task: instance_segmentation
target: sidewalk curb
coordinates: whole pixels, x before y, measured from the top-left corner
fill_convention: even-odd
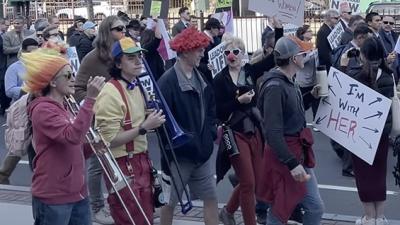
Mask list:
[[[340,214],[324,213],[322,218],[326,221],[333,221],[342,222],[355,223],[356,220],[360,218],[360,217],[353,216]],[[0,185],[0,191],[10,191],[21,192],[27,194],[28,192],[30,196],[31,187],[22,186],[4,185]],[[192,201],[193,205],[193,207],[201,208],[203,207],[203,203],[202,201],[194,200],[196,201]],[[393,225],[400,225],[400,220],[389,220],[390,224]],[[226,204],[220,203],[219,202],[218,207],[219,209],[224,208],[222,207]],[[13,204],[17,204],[19,203],[15,203]]]

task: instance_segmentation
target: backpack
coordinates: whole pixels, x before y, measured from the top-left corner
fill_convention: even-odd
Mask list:
[[[6,111],[7,114],[5,134],[5,143],[7,150],[14,155],[21,157],[26,156],[28,148],[31,143],[32,138],[31,125],[28,116],[27,110],[27,106],[30,101],[30,94],[25,94],[19,99],[10,106]]]

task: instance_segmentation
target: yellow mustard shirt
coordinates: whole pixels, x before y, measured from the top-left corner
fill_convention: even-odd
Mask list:
[[[125,115],[127,110],[121,95],[116,87],[110,83],[106,83],[97,98],[95,105],[95,126],[99,128],[102,135],[107,142],[111,142],[120,131],[123,131],[123,124],[125,120]],[[137,87],[132,90],[123,89],[126,96],[131,116],[132,128],[138,127],[145,119],[145,104],[144,99],[139,87]],[[147,140],[146,135],[140,135],[134,139],[134,154],[135,154],[147,151]],[[127,155],[126,149],[126,145],[122,145],[111,149],[112,152],[115,158],[123,157]],[[123,88],[127,86],[123,81],[119,80]]]

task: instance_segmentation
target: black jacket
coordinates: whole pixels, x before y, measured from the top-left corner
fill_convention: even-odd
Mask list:
[[[343,45],[348,44],[351,40],[352,42],[353,36],[353,31],[349,28],[345,28],[345,32],[342,34],[341,41],[341,45]]]
[[[379,36],[381,40],[385,50],[386,55],[392,52],[393,51],[397,41],[398,37],[398,36],[395,32],[391,31],[390,34],[388,34],[382,29],[380,29],[379,34]],[[390,38],[392,38],[393,42],[391,42]]]
[[[354,78],[360,82],[373,89],[386,97],[391,99],[394,95],[393,84],[393,80],[392,76],[391,71],[382,71],[382,73],[379,79],[378,78],[376,82],[374,82],[374,86],[371,87],[366,81],[365,76],[363,76],[362,68],[360,68],[355,74]],[[382,135],[386,135],[386,136],[390,134],[392,126],[392,111],[390,110],[387,117]]]
[[[153,40],[148,43],[142,45],[143,48],[147,50],[144,55],[147,62],[156,80],[158,80],[165,71],[164,68],[164,62],[161,57],[157,49],[158,49],[159,45],[160,45],[161,39],[155,38]]]
[[[79,32],[75,32],[74,35],[71,36],[71,39],[70,46],[75,46],[76,48],[79,60],[82,61],[82,60],[88,53],[94,49],[93,45],[94,37],[93,38],[89,38],[86,34]]]
[[[305,128],[306,124],[302,95],[298,86],[294,82],[289,80],[286,76],[277,69],[274,69],[267,73],[267,78],[261,86],[260,96],[259,98],[258,105],[264,120],[264,136],[267,142],[275,152],[281,162],[285,164],[290,170],[296,167],[299,163],[294,156],[289,150],[284,138],[286,136],[297,136]]]
[[[320,65],[325,65],[328,72],[331,66],[331,56],[332,50],[330,46],[329,42],[327,38],[328,36],[331,32],[331,28],[327,25],[324,23],[321,27],[317,33],[316,46],[318,50],[319,62]]]
[[[0,36],[0,74],[2,77],[4,72],[5,73],[7,65],[7,55],[4,54],[3,49],[3,39],[1,35]]]
[[[253,77],[248,71],[242,70],[238,80],[243,80],[241,84],[235,85],[229,73],[229,68],[227,67],[214,77],[213,83],[216,105],[217,117],[220,122],[225,122],[230,118],[229,122],[231,122],[231,128],[236,131],[245,133],[255,131],[254,128],[258,126],[262,117],[254,111],[257,103],[257,96],[254,96],[249,104],[242,104],[237,100],[237,96],[242,94],[252,89],[256,93],[255,86],[256,77]],[[232,118],[229,117],[232,113]]]
[[[200,94],[190,86],[179,81],[182,80],[182,74],[176,71],[178,65],[176,65],[165,72],[158,81],[160,89],[171,111],[172,115],[183,130],[185,132],[193,134],[193,139],[188,143],[174,150],[178,158],[183,158],[194,162],[203,163],[209,159],[213,151],[213,142],[216,137],[215,101],[213,95],[212,86],[205,81],[197,70],[195,70],[198,77],[202,85],[202,94]]]

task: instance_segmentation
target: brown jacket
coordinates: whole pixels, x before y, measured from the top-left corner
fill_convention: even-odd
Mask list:
[[[87,84],[90,77],[101,76],[105,77],[107,82],[111,77],[109,74],[109,70],[112,62],[105,62],[100,59],[97,48],[87,54],[83,59],[79,68],[75,81],[75,97],[78,102],[82,101],[85,98],[87,89]]]

